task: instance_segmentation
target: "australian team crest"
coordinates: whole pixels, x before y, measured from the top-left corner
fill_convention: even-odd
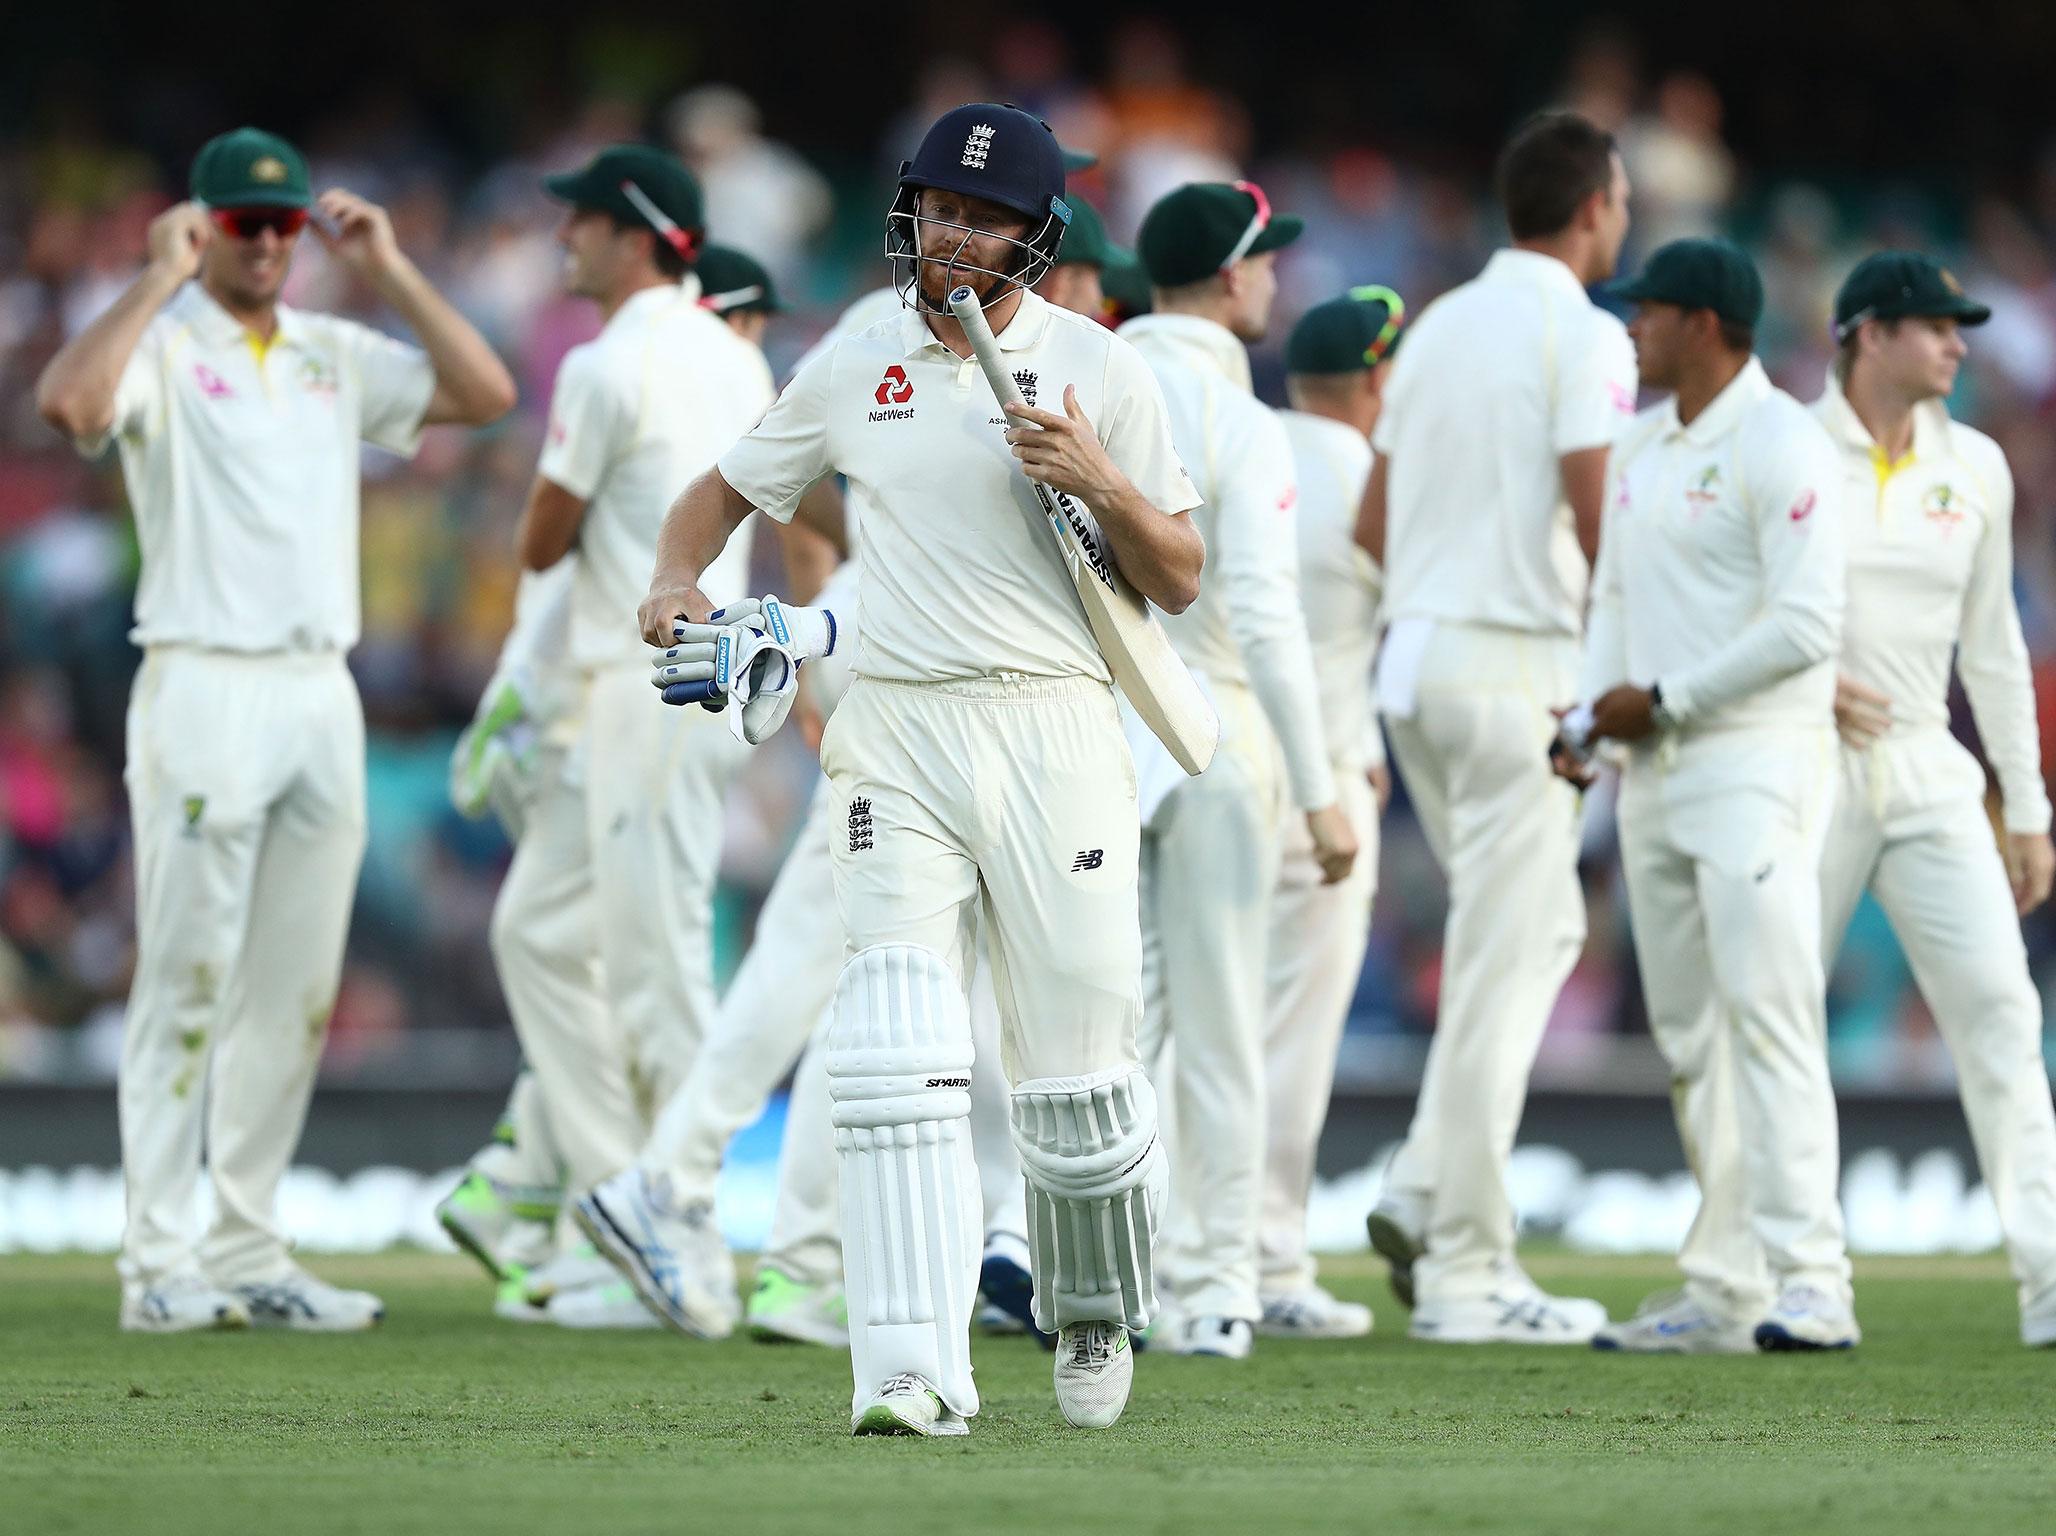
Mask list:
[[[1037,405],[1038,374],[1032,370],[1022,369],[1014,372],[1012,376],[1015,383],[1020,390],[1024,401],[1028,406],[1033,407]]]
[[[1713,464],[1708,466],[1697,475],[1692,484],[1683,494],[1695,513],[1703,511],[1719,498],[1722,478],[1719,464]]]
[[[300,385],[307,393],[332,398],[337,394],[339,387],[339,375],[333,362],[324,355],[310,354],[304,358],[299,371]]]
[[[1931,522],[1940,526],[1945,535],[1961,523],[1965,515],[1963,500],[1947,482],[1932,485],[1923,498],[1921,509],[1924,516]]]

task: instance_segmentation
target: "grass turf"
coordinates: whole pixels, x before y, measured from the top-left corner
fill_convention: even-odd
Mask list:
[[[690,1343],[665,1333],[581,1334],[495,1322],[484,1283],[461,1259],[398,1255],[316,1264],[327,1277],[381,1290],[390,1319],[374,1336],[121,1336],[110,1266],[104,1259],[0,1258],[0,1530],[14,1532],[329,1533],[876,1531],[1171,1532],[1348,1530],[1361,1533],[1826,1532],[2048,1531],[2056,1501],[2056,1354],[2019,1347],[2011,1286],[1997,1260],[1868,1262],[1857,1275],[1867,1342],[1851,1356],[1631,1360],[1579,1350],[1415,1345],[1369,1262],[1331,1263],[1330,1283],[1377,1308],[1377,1335],[1341,1345],[1264,1342],[1246,1365],[1142,1355],[1134,1401],[1114,1432],[1068,1432],[1052,1405],[1048,1358],[1023,1339],[981,1340],[976,1353],[984,1408],[967,1440],[850,1440],[844,1357],[804,1346]],[[1557,1291],[1599,1296],[1619,1315],[1671,1273],[1663,1262],[1545,1256],[1532,1266]]]

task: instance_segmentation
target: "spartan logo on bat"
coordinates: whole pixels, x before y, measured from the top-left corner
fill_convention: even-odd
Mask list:
[[[873,821],[870,801],[867,797],[859,796],[850,800],[848,812],[848,846],[851,853],[873,849]]]
[[[1014,372],[1012,376],[1015,383],[1020,390],[1025,404],[1033,408],[1037,403],[1038,375],[1034,370],[1022,369]]]

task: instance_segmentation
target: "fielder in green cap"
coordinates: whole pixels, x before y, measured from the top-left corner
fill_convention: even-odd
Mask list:
[[[384,1314],[377,1296],[327,1285],[296,1264],[270,1213],[304,1118],[339,973],[365,832],[364,719],[344,658],[360,636],[359,530],[362,444],[411,456],[430,422],[485,425],[513,407],[516,387],[494,352],[398,247],[386,211],[341,188],[314,195],[301,152],[276,134],[243,127],[209,140],[192,163],[190,196],[150,224],[147,263],[124,293],[52,358],[36,389],[40,414],[90,453],[117,444],[141,552],[133,639],[146,653],[130,716],[131,811],[139,872],[136,950],[119,1087],[128,1226],[123,1237],[121,1327],[149,1333],[250,1326],[331,1332],[370,1329]],[[410,344],[337,316],[295,310],[279,297],[309,221],[334,262],[377,293],[413,334]],[[216,1212],[204,1235],[194,1221],[204,1124]]]
[[[1849,1349],[1859,1342],[1838,1190],[1834,1100],[1825,1057],[1821,845],[1836,793],[1832,743],[1835,655],[1844,615],[1844,482],[1828,435],[1802,405],[1774,385],[1751,350],[1763,289],[1748,256],[1723,240],[1682,240],[1662,246],[1620,291],[1638,304],[1631,326],[1642,386],[1670,398],[1638,414],[1614,447],[1579,690],[1551,756],[1566,779],[1591,782],[1587,753],[1601,739],[1620,744],[1619,839],[1651,1033],[1673,1068],[1679,1129],[1703,1197],[1678,1292],[1595,1334],[1598,1347],[1626,1352],[1731,1354]]]
[[[1938,261],[1910,251],[1869,255],[1851,272],[1834,305],[1839,355],[1814,413],[1838,448],[1846,504],[1847,602],[1836,669],[1835,718],[1840,740],[1840,789],[1821,867],[1828,965],[1864,892],[1876,897],[1910,963],[1955,1063],[1959,1090],[2018,1283],[2020,1339],[2031,1348],[2056,1345],[2056,1124],[2042,1062],[2043,1010],[2020,938],[2019,920],[2046,901],[2056,869],[2034,683],[2015,593],[2013,474],[1997,441],[1951,416],[1947,404],[1968,349],[1964,331],[1990,317]],[[1986,813],[1987,776],[1951,733],[1951,673],[1961,680],[2000,805],[1996,829]]]
[[[701,249],[695,270],[701,285],[700,305],[721,318],[737,335],[759,347],[773,315],[785,310],[769,272],[755,258],[733,247],[710,243]]]

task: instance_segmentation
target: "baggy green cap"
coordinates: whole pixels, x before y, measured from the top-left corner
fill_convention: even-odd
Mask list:
[[[1296,375],[1337,375],[1370,370],[1389,358],[1398,341],[1405,314],[1404,302],[1394,290],[1380,285],[1363,285],[1308,310],[1299,320],[1287,340],[1286,363],[1288,373]]]
[[[607,213],[630,228],[655,228],[654,223],[622,187],[630,182],[672,223],[696,241],[705,232],[701,189],[690,171],[674,157],[652,146],[625,144],[602,149],[585,166],[576,171],[545,176],[542,183],[549,194],[576,207]]]
[[[1765,295],[1760,276],[1751,258],[1738,246],[1724,239],[1688,238],[1670,242],[1652,253],[1639,275],[1610,285],[1606,291],[1625,300],[1665,303],[1688,309],[1708,309],[1727,322],[1753,327],[1761,317]]]
[[[1155,287],[1178,288],[1210,277],[1243,257],[1280,249],[1296,240],[1304,228],[1303,220],[1293,215],[1272,215],[1260,189],[1250,182],[1231,183],[1188,183],[1165,195],[1147,212],[1137,240],[1138,256]]]
[[[307,208],[313,200],[307,163],[298,149],[284,138],[247,125],[217,136],[204,143],[192,163],[189,180],[190,196],[212,208],[273,207]]]
[[[694,268],[701,285],[701,306],[721,315],[752,312],[777,313],[785,309],[769,273],[753,256],[732,247],[709,243],[700,252]]]
[[[1953,273],[1932,258],[1912,251],[1886,250],[1864,258],[1848,276],[1837,295],[1834,309],[1836,340],[1846,340],[1865,320],[1913,317],[1951,318],[1967,326],[1982,325],[1992,317],[1990,308],[1969,298]]]

